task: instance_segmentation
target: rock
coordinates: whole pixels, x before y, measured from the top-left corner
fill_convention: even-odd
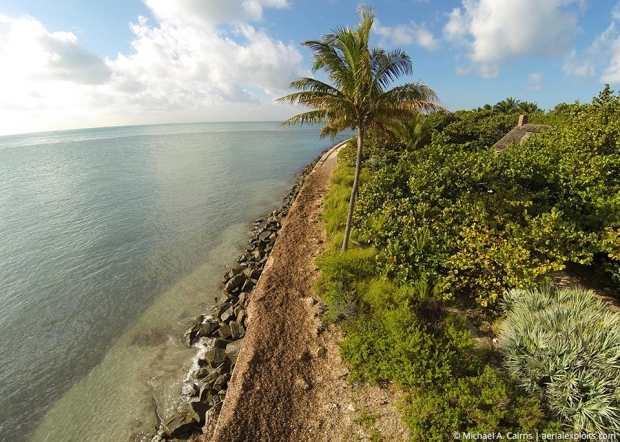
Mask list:
[[[264,231],[258,235],[258,239],[263,242],[267,242],[269,238],[272,234],[272,232],[268,230],[266,230]]]
[[[236,363],[239,353],[242,347],[243,341],[243,339],[239,339],[239,340],[229,343],[226,348],[225,352],[230,361],[234,364]]]
[[[203,379],[204,384],[210,388],[212,388],[212,386],[221,375],[222,374],[222,370],[219,366],[218,368],[214,370],[206,377]],[[204,387],[200,390],[201,392],[204,388]]]
[[[196,396],[198,393],[198,391],[193,383],[185,383],[182,387],[182,395],[185,396],[191,397],[192,396]]]
[[[231,332],[231,337],[233,340],[237,340],[243,338],[245,335],[245,330],[243,326],[239,322],[235,321],[231,321],[228,325],[229,325]]]
[[[237,322],[242,325],[246,325],[245,323],[247,318],[247,314],[245,310],[240,310],[236,318],[236,322]]]
[[[229,293],[225,291],[222,291],[220,295],[221,297],[221,302],[224,303],[230,303],[228,304],[234,303],[237,298],[234,294]]]
[[[225,361],[227,358],[228,344],[226,350],[217,348],[207,351],[204,356],[209,366],[213,368]]]
[[[261,271],[256,268],[248,268],[244,271],[244,275],[249,279],[253,279],[256,280],[260,277]]]
[[[213,397],[213,396],[217,394],[217,392],[216,391],[212,389],[210,385],[205,385],[200,391],[198,396],[198,400],[204,403],[208,404],[212,403]]]
[[[218,331],[218,333],[220,337],[226,339],[231,337],[232,336],[232,332],[230,327],[228,324],[221,322]]]
[[[234,310],[232,305],[230,305],[230,307],[223,312],[222,313],[220,316],[221,321],[223,322],[227,322],[233,318],[234,316]]]
[[[200,367],[197,372],[196,371],[195,377],[198,381],[202,381],[204,385],[206,379],[210,376],[214,369],[213,369],[207,365],[207,363],[204,359],[200,359],[199,361],[199,365]]]
[[[219,392],[222,390],[226,388],[229,378],[229,374],[225,373],[225,374],[219,376],[213,385],[212,389]]]
[[[317,352],[317,356],[318,358],[322,358],[326,357],[327,353],[327,349],[323,347],[320,347]]]
[[[229,342],[228,340],[220,338],[215,338],[212,340],[212,344],[214,348],[225,349],[227,345]]]
[[[242,272],[243,270],[244,269],[240,267],[236,267],[229,270],[225,273],[223,277],[224,283],[231,279],[236,275]]]
[[[235,293],[243,284],[246,280],[246,279],[245,275],[241,274],[237,274],[229,280],[226,284],[224,288],[225,291],[229,293]]]
[[[255,286],[255,282],[254,282],[251,280],[247,279],[244,283],[241,290],[243,291],[241,292],[249,292],[253,290]]]
[[[210,404],[199,401],[190,402],[188,410],[189,412],[188,414],[192,416],[193,419],[201,425],[204,424],[206,412],[211,408]]]
[[[324,407],[327,411],[332,412],[334,412],[338,410],[339,409],[339,405],[335,403],[332,403],[328,404]]]
[[[184,335],[187,345],[191,347],[197,338],[197,331],[201,324],[197,323],[188,328],[184,334]]]
[[[220,323],[210,320],[200,326],[198,330],[197,336],[198,338],[211,336],[218,328]]]
[[[247,300],[247,293],[245,292],[243,292],[239,294],[238,300],[241,305],[245,305]]]
[[[246,262],[248,258],[247,255],[243,254],[242,254],[237,258],[237,262],[239,263],[243,263]]]
[[[228,302],[226,302],[215,306],[212,310],[213,313],[216,318],[220,318],[220,317],[224,311],[228,309],[232,304]]]
[[[200,425],[199,424],[188,411],[175,414],[162,422],[163,434],[168,437],[179,437],[188,433]]]
[[[218,323],[208,320],[204,323],[199,323],[195,324],[191,327],[185,332],[185,339],[188,346],[192,346],[198,339],[202,337],[211,335],[218,327]]]

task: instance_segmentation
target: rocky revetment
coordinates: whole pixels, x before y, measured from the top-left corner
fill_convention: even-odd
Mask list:
[[[159,427],[151,442],[161,442],[187,436],[203,427],[211,419],[215,419],[227,392],[227,387],[241,349],[248,324],[247,307],[250,295],[257,283],[277,239],[281,226],[305,179],[321,156],[305,167],[280,208],[271,212],[268,216],[254,221],[248,247],[237,259],[235,265],[224,273],[222,280],[222,291],[216,298],[217,303],[208,314],[203,314],[194,319],[185,333],[185,340],[188,346],[196,348],[198,352],[183,383],[180,405],[175,413],[169,416],[158,416]]]

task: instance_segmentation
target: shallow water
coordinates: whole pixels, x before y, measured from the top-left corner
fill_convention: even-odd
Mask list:
[[[0,355],[0,441],[110,441],[139,440],[155,426],[155,407],[163,414],[172,406],[193,352],[179,340],[190,319],[212,303],[221,274],[245,244],[250,221],[278,206],[299,170],[334,141],[317,139],[318,128],[279,129],[277,123],[223,123],[107,128],[5,137],[0,137]]]

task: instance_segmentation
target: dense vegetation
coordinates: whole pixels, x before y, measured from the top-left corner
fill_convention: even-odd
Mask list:
[[[483,306],[491,305],[510,288],[521,288],[547,282],[549,272],[563,269],[570,264],[595,265],[597,270],[606,274],[610,284],[620,284],[620,154],[617,140],[620,134],[620,102],[608,90],[590,104],[576,107],[564,122],[528,140],[520,147],[496,154],[490,146],[509,130],[507,116],[478,112],[466,112],[445,117],[455,120],[446,125],[427,146],[392,158],[391,162],[376,170],[372,180],[361,191],[356,221],[361,239],[381,251],[377,259],[383,271],[391,277],[412,282],[422,282],[433,287],[437,296],[443,299],[471,299]],[[378,143],[376,151],[389,150],[389,146]],[[503,133],[492,135],[495,127],[503,128]]]
[[[550,124],[552,128],[498,154],[490,147],[516,124],[516,114],[489,109],[422,115],[411,120],[408,130],[401,130],[398,141],[369,133],[351,239],[355,247],[343,254],[334,246],[342,240],[347,204],[353,179],[354,151],[350,147],[342,151],[330,194],[325,202],[325,224],[335,249],[319,259],[322,274],[319,286],[329,307],[328,320],[339,321],[347,335],[341,346],[343,359],[351,365],[353,378],[375,383],[386,381],[397,383],[406,393],[400,407],[415,440],[450,440],[453,431],[523,431],[571,429],[586,430],[607,428],[582,421],[579,413],[557,412],[563,397],[554,393],[548,377],[537,378],[526,370],[509,370],[488,339],[473,340],[463,311],[474,308],[478,317],[501,318],[496,304],[511,290],[532,288],[551,283],[550,272],[580,266],[596,276],[595,282],[617,296],[620,281],[620,100],[608,87],[589,104],[560,105],[548,113],[536,112],[529,121]],[[534,383],[550,394],[521,389]],[[618,368],[618,355],[600,363]],[[594,387],[587,393],[594,399],[603,399]],[[575,332],[564,339],[583,339]]]
[[[324,218],[333,249],[318,260],[321,270],[319,287],[329,307],[327,320],[339,321],[346,333],[341,349],[343,358],[352,368],[352,379],[375,383],[388,381],[397,383],[406,393],[400,405],[403,419],[412,431],[412,440],[450,440],[454,431],[490,432],[498,430],[531,431],[554,428],[545,415],[538,399],[528,397],[500,371],[492,367],[493,356],[487,347],[477,348],[462,316],[448,313],[444,305],[432,296],[432,287],[422,283],[396,282],[384,275],[376,258],[377,252],[371,247],[355,247],[344,253],[336,250],[342,236],[348,194],[353,176],[353,168],[342,161],[334,173],[331,190],[326,200]],[[352,240],[359,241],[358,232],[354,230]],[[342,160],[353,152],[341,152]],[[369,178],[370,172],[365,170],[365,178]]]

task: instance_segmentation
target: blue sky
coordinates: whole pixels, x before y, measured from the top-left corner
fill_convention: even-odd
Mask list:
[[[310,76],[310,52],[299,44],[304,40],[317,39],[335,27],[357,24],[359,1],[337,0],[114,0],[86,2],[82,0],[0,0],[0,134],[101,126],[209,121],[281,120],[301,111],[272,101],[287,92],[290,81],[301,76]],[[620,89],[620,0],[385,0],[370,2],[377,14],[370,44],[405,50],[412,58],[415,73],[405,81],[422,82],[436,91],[443,105],[450,110],[470,109],[511,96],[550,109],[560,102],[589,101],[608,83]]]

